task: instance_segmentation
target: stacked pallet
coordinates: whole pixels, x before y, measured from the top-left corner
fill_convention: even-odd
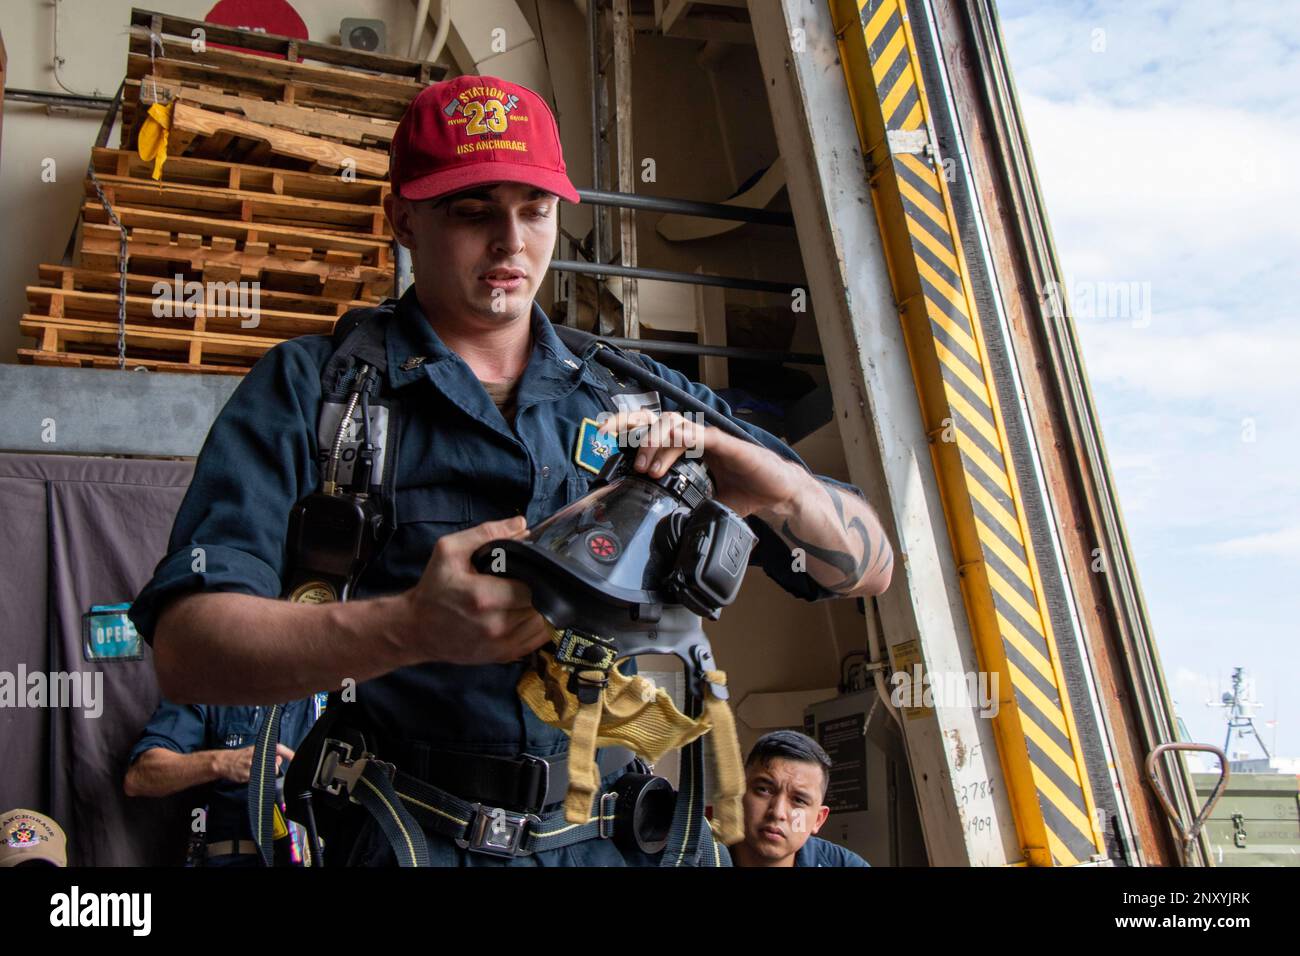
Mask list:
[[[221,27],[143,11],[133,11],[128,69],[122,92],[123,149],[94,148],[74,247],[75,266],[40,266],[39,284],[26,289],[31,310],[21,320],[21,330],[35,339],[34,347],[19,349],[20,362],[115,368],[124,352],[126,368],[242,375],[270,347],[295,335],[327,333],[349,308],[377,303],[393,289],[392,238],[383,213],[388,145],[405,106],[433,77],[427,64]],[[169,108],[171,127],[161,181],[134,148],[150,108],[157,103]],[[205,45],[191,43],[198,28],[204,29]],[[119,271],[125,230],[125,281]]]

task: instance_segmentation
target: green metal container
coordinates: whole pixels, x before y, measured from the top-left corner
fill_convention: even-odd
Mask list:
[[[1300,775],[1274,773],[1231,773],[1226,791],[1215,807],[1206,826],[1207,835],[1212,847],[1213,863],[1218,866],[1300,866]],[[1219,780],[1216,773],[1194,773],[1193,778],[1202,806]]]

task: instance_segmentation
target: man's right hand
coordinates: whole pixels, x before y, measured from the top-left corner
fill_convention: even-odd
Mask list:
[[[251,767],[254,754],[254,746],[249,746],[244,748],[213,751],[217,778],[240,784],[248,783],[251,773]],[[294,751],[282,743],[277,745],[276,769],[279,770],[283,760],[293,760]]]
[[[552,640],[550,627],[532,605],[530,589],[520,581],[477,572],[470,560],[476,549],[493,540],[522,537],[527,533],[526,519],[519,517],[488,522],[439,538],[419,583],[407,594],[415,632],[413,643],[421,659],[456,664],[502,663],[518,660]]]

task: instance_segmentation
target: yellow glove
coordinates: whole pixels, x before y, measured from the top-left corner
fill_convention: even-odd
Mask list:
[[[137,152],[141,159],[155,163],[151,177],[155,180],[161,180],[163,167],[167,159],[167,148],[172,116],[172,106],[155,103],[149,109],[138,136]]]

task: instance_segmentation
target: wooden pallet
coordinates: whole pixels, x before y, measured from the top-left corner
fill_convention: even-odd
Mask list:
[[[386,269],[390,260],[390,244],[382,240],[318,230],[308,230],[152,210],[114,204],[114,211],[119,221],[130,230],[139,229],[153,230],[167,235],[233,239],[241,250],[253,244],[259,253],[265,252],[267,246],[273,247],[278,255],[289,258],[326,260],[328,254],[351,254],[326,261],[346,261],[358,255],[360,264]],[[102,224],[111,222],[100,202],[87,200],[82,207],[83,223]]]
[[[187,309],[197,314],[188,315],[185,301],[172,302],[171,314],[159,314],[159,296],[130,294],[125,297],[126,320],[136,326],[171,331],[182,329],[217,332],[235,335],[251,334],[280,336],[286,338],[310,334],[330,334],[338,317],[269,309],[252,295],[238,301],[235,289],[228,297],[215,285],[214,304],[196,302]],[[118,296],[114,293],[56,289],[42,286],[28,286],[26,291],[32,314],[54,319],[117,323]]]
[[[128,322],[125,327],[125,339],[130,366],[139,362],[162,362],[199,369],[208,366],[227,374],[242,374],[270,349],[283,340],[266,336],[241,335],[193,329],[162,329]],[[73,360],[82,365],[86,357],[116,364],[119,327],[117,322],[62,318],[28,314],[21,317],[20,332],[35,338],[39,344],[36,349],[19,351],[34,359],[35,354],[45,355],[48,363],[65,364]]]
[[[220,188],[307,200],[382,207],[384,196],[391,190],[387,181],[359,177],[355,181],[341,179],[338,175],[318,174],[183,156],[171,156],[166,162],[163,172],[163,182],[211,188]],[[140,159],[135,150],[96,148],[91,157],[96,174],[112,175],[152,182],[153,164]]]
[[[119,307],[123,305],[127,368],[242,375],[272,346],[294,336],[328,333],[347,309],[375,304],[392,291],[391,232],[383,214],[389,146],[409,101],[444,72],[430,64],[253,32],[134,9],[123,98],[124,149],[94,148],[91,162],[100,191],[125,229],[125,264],[119,262],[122,236],[89,179],[75,243],[78,266],[41,266],[39,284],[27,287],[28,308],[19,329],[35,339],[34,347],[18,350],[22,362],[102,368],[118,368]],[[147,107],[156,102],[169,103],[173,120],[162,181],[152,180],[152,164],[139,159],[132,148]],[[190,43],[194,29],[203,29],[207,48],[196,52]],[[190,302],[196,281],[215,298]],[[162,40],[161,55],[151,57],[151,35]],[[174,291],[180,282],[179,301],[160,309]],[[250,290],[230,283],[256,283],[254,309]]]
[[[116,353],[108,354],[64,351],[46,351],[30,348],[18,348],[17,353],[20,363],[54,366],[93,368],[115,370],[120,368]],[[142,357],[129,349],[125,369],[187,373],[245,375],[249,369],[243,366],[231,366],[218,364],[194,365],[187,362],[162,360]]]
[[[173,236],[161,230],[128,229],[128,273],[169,277],[179,270],[204,281],[259,281],[265,289],[306,294],[339,300],[361,300],[373,303],[390,294],[394,282],[391,270],[362,264],[360,254],[332,250],[319,258],[285,255],[282,247],[272,247],[266,242],[244,242],[241,248],[233,238],[184,233]],[[82,224],[77,247],[80,265],[86,269],[117,272],[121,236],[115,226],[87,222]]]
[[[246,51],[293,61],[307,60],[330,66],[387,75],[427,84],[444,78],[446,70],[429,62],[352,49],[336,44],[305,40],[195,20],[133,7],[130,19],[131,26],[159,35],[165,41],[171,38],[188,46],[196,29],[202,29],[209,43],[227,45]]]
[[[322,137],[335,142],[363,147],[388,149],[398,124],[391,120],[354,115],[344,112],[269,101],[173,81],[152,73],[141,80],[127,80],[123,100],[123,121],[127,128],[134,126],[136,116],[144,113],[155,103],[167,104],[179,100],[206,110],[237,116],[249,121],[309,136]]]
[[[119,274],[114,272],[44,264],[38,267],[41,287],[51,290],[100,293],[110,293],[115,303],[119,288]],[[348,300],[281,291],[261,287],[259,291],[260,304],[267,309],[319,316],[339,317],[350,309],[374,305],[372,300]],[[138,296],[152,296],[159,281],[173,283],[177,275],[148,275],[127,273],[127,294]],[[202,274],[188,275],[181,272],[181,282],[203,281]],[[62,311],[38,309],[33,305],[33,310],[54,316],[63,315]]]
[[[322,138],[295,133],[229,115],[210,112],[182,101],[173,103],[168,153],[195,155],[212,159],[237,159],[244,162],[265,162],[273,157],[282,162],[293,162],[310,171],[347,172],[377,178],[387,176],[388,153],[331,142]]]
[[[222,188],[210,188],[102,174],[96,174],[99,185],[109,203],[166,213],[175,212],[242,222],[364,236],[387,241],[391,235],[382,207],[326,202]],[[88,179],[85,186],[86,198],[94,199],[97,195],[94,184]]]
[[[152,73],[172,81],[213,88],[273,102],[343,111],[357,115],[399,121],[410,101],[425,87],[420,81],[380,74],[374,75],[312,63],[278,60],[209,46],[202,52],[194,52],[188,40],[165,43],[165,53],[150,58],[148,30],[132,27],[126,78],[140,80]]]

